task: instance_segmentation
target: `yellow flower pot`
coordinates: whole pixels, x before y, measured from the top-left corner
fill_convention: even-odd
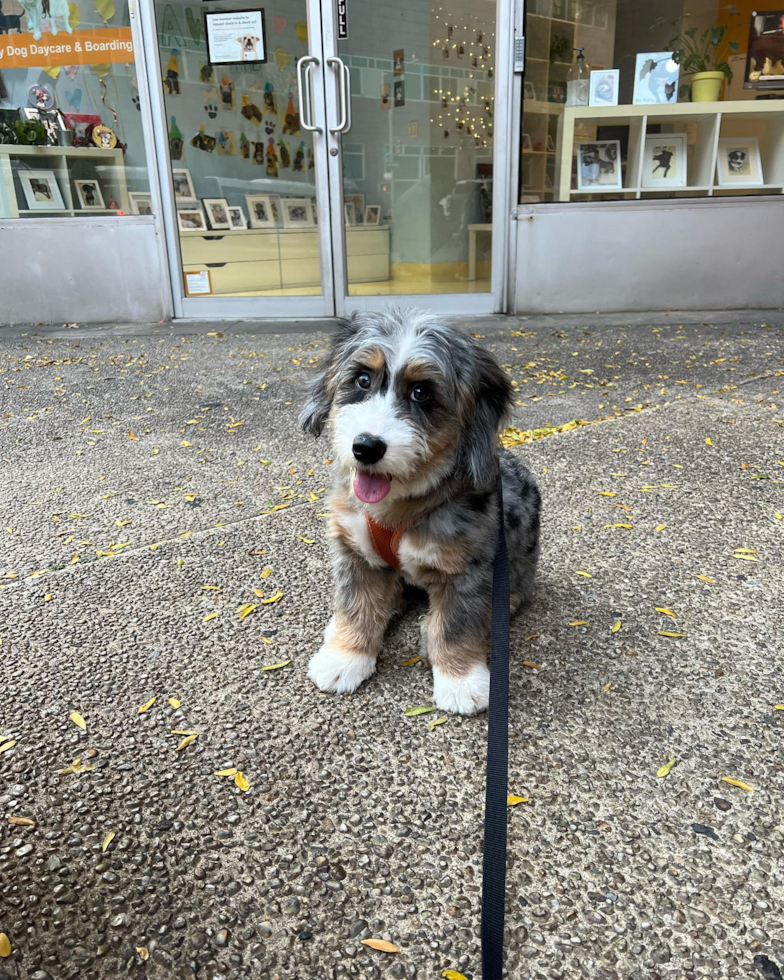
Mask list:
[[[691,76],[691,102],[712,102],[720,100],[722,92],[722,87],[725,76],[722,72],[714,71],[696,73]]]

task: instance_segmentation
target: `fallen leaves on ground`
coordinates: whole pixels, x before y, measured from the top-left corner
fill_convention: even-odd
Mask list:
[[[214,775],[222,777],[234,776],[239,772],[234,766],[229,768],[214,772]]]
[[[665,631],[659,630],[657,635],[659,635],[671,638],[682,638],[686,636],[686,634],[677,632]]]
[[[102,843],[101,848],[102,852],[106,852],[106,851],[116,836],[115,832],[109,832],[105,837]]]
[[[401,663],[400,666],[405,666],[405,667],[414,665],[422,661],[422,656],[417,656]]]
[[[76,774],[87,771],[91,771],[95,769],[96,765],[87,764],[83,763],[82,760],[77,758],[73,760],[69,766],[62,769],[58,770],[58,774],[68,774],[72,773]]]
[[[392,953],[396,953],[400,952],[400,948],[390,942],[384,940],[371,938],[371,939],[360,940],[363,944],[377,950]]]
[[[6,933],[2,932],[0,935],[0,958],[6,958],[10,956],[12,951],[11,941]]]
[[[177,709],[182,705],[179,699],[171,697],[167,699],[172,708]]]
[[[515,806],[519,804],[529,802],[528,798],[523,797],[515,795],[507,795],[507,807]]]
[[[441,725],[447,721],[447,717],[439,717],[441,718],[436,718],[429,722],[428,727],[429,731],[433,731],[435,727]]]
[[[431,712],[436,710],[436,706],[414,706],[406,709],[403,713],[405,717],[412,717]]]
[[[69,715],[70,720],[82,730],[86,732],[86,724],[85,720],[79,712],[75,710],[72,710]]]
[[[291,659],[287,659],[282,661],[261,667],[261,671],[266,671],[278,669],[286,666],[291,663]]]
[[[147,961],[149,957],[149,953],[147,948],[142,946],[138,946],[134,948],[142,961]]]
[[[198,733],[191,733],[184,737],[176,749],[177,752],[180,752],[193,742],[198,737]]]
[[[540,665],[534,662],[530,661],[522,661],[522,665],[531,669],[538,671],[542,669]]]
[[[267,598],[262,600],[262,604],[267,604],[274,603],[278,601],[283,597],[283,593],[278,589],[273,595]]]
[[[442,971],[441,977],[445,980],[467,980],[464,974],[458,972],[450,969]]]
[[[613,633],[617,633],[621,628],[622,624],[620,620],[619,620],[615,622],[611,628],[611,632]]]
[[[670,617],[677,620],[677,615],[673,612],[667,608],[663,607],[655,607],[655,611]]]
[[[748,792],[755,792],[755,789],[746,783],[745,782],[726,776],[722,776],[721,780],[731,785],[739,788],[744,790]]]
[[[235,784],[241,791],[246,792],[250,789],[250,784],[248,780],[245,776],[241,771],[237,771],[234,780]]]
[[[17,740],[10,740],[0,744],[0,754],[4,753],[12,748],[17,744]]]
[[[146,702],[138,708],[138,713],[141,714],[146,712],[152,707],[156,700],[154,695],[150,700]]]
[[[662,778],[666,777],[670,772],[676,763],[676,758],[674,757],[666,763],[657,770],[657,777]]]
[[[252,613],[257,607],[257,604],[253,603],[246,603],[237,608],[237,612],[239,615],[239,619],[242,620]]]
[[[9,821],[12,825],[30,827],[34,827],[36,822],[29,818],[22,817],[11,815],[13,816],[9,816]]]

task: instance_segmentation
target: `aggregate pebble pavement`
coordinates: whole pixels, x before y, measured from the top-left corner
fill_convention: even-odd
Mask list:
[[[349,699],[323,695],[305,677],[329,614],[330,588],[324,519],[331,453],[295,428],[305,385],[326,345],[326,334],[117,335],[75,330],[0,334],[0,980],[112,980],[119,977],[302,980],[479,977],[479,908],[486,719],[402,712],[431,703],[428,665],[418,660],[418,608],[390,630],[376,675]],[[506,962],[510,979],[691,980],[706,978],[780,979],[784,968],[782,563],[784,524],[784,321],[678,324],[533,325],[514,319],[466,324],[512,373],[518,397],[506,439],[535,474],[543,494],[542,557],[536,598],[513,624],[509,793],[528,800],[510,807]],[[390,942],[398,952],[373,949],[366,939]]]

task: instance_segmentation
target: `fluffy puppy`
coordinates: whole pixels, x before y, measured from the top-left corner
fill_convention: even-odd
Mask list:
[[[334,610],[321,647],[309,663],[309,677],[324,692],[350,693],[373,674],[386,627],[400,604],[404,582],[427,591],[430,607],[423,626],[423,648],[433,669],[433,700],[440,709],[470,715],[487,708],[489,693],[488,654],[493,561],[497,537],[498,512],[495,486],[501,466],[513,614],[532,592],[538,557],[540,494],[530,473],[511,453],[498,449],[498,430],[511,402],[512,385],[491,354],[474,341],[430,314],[414,310],[392,310],[382,313],[355,313],[332,337],[331,349],[299,418],[305,431],[318,437],[328,424],[334,459],[329,528],[334,576]]]

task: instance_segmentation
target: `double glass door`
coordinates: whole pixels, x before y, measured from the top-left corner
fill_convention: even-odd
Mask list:
[[[202,317],[328,316],[358,308],[410,301],[451,312],[493,312],[501,309],[503,276],[498,257],[505,229],[492,215],[504,210],[506,188],[496,94],[507,59],[499,58],[496,2],[461,0],[362,0],[258,0],[249,10],[249,0],[146,0],[143,21],[164,216],[177,315]]]

